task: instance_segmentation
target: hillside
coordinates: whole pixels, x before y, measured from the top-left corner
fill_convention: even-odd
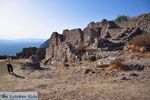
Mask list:
[[[40,45],[40,48],[44,48],[48,47],[50,43],[49,44],[50,40],[51,39],[47,39],[45,42]]]
[[[104,51],[112,52],[113,51],[121,51],[126,45],[131,40],[138,35],[145,33],[150,34],[150,13],[146,13],[139,16],[133,17],[128,18],[124,20],[125,19],[120,20],[108,21],[105,19],[104,19],[100,22],[91,22],[87,27],[82,30],[80,29],[64,30],[62,34],[55,32],[51,35],[50,41],[51,45],[50,44],[46,51],[46,56],[45,60],[49,60],[45,62],[47,62],[51,63],[54,60],[62,62],[74,62],[79,60],[85,61],[89,59],[93,56],[97,59],[99,58],[96,56],[104,56],[98,53],[102,51]],[[149,44],[148,47],[149,49]]]
[[[20,59],[14,60],[14,73],[8,74],[6,67],[6,63],[4,60],[0,60],[0,91],[19,92],[29,92],[34,91],[38,92],[39,98],[41,100],[149,100],[150,96],[150,55],[150,13],[146,13],[141,15],[118,20],[118,18],[112,21],[104,19],[100,22],[92,22],[86,26],[83,30],[81,29],[64,30],[62,34],[56,33],[58,32],[53,32],[49,41],[50,45],[46,48],[25,48],[19,53],[17,55]]]

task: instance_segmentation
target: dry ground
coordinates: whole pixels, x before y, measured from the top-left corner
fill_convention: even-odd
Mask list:
[[[90,74],[83,74],[83,70],[87,69],[87,65],[85,64],[81,64],[74,66],[69,66],[69,68],[63,68],[48,66],[42,70],[21,70],[21,65],[16,62],[14,66],[14,71],[16,75],[16,76],[11,75],[7,73],[7,70],[5,65],[3,62],[0,66],[0,92],[22,92],[35,91],[39,93],[39,100],[150,100],[150,71],[149,69],[142,71],[120,72],[118,72],[114,75],[112,75],[108,72],[102,72]],[[123,75],[125,76],[130,80],[122,80],[119,78]],[[138,76],[130,76],[129,74],[131,73],[134,72],[138,74]]]

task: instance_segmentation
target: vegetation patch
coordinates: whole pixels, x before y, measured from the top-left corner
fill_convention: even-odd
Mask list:
[[[119,21],[127,21],[129,17],[125,15],[121,15],[117,16],[118,17],[114,20]]]

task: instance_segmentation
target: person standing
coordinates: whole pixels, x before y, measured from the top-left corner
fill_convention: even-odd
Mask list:
[[[8,72],[11,73],[12,72],[13,74],[13,62],[11,57],[9,55],[6,60],[7,64]]]

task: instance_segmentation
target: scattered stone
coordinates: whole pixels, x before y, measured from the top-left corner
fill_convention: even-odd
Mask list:
[[[95,73],[95,72],[90,69],[86,69],[84,72],[84,74]]]
[[[31,62],[27,62],[25,63],[24,63],[21,69],[24,70],[29,70],[27,69],[36,70],[40,70],[41,69],[40,64],[40,63],[33,62],[35,63]]]
[[[119,79],[124,80],[129,80],[124,76],[123,76]]]
[[[140,50],[141,52],[145,52],[150,51],[150,48],[146,47],[141,47]]]
[[[134,55],[130,55],[129,58],[130,60],[134,59]]]
[[[64,67],[69,67],[69,64],[65,64],[67,63],[63,64]]]
[[[132,76],[138,76],[138,74],[134,73],[129,74]]]
[[[129,49],[128,45],[127,47],[126,45],[124,48],[125,51],[128,51]]]
[[[90,56],[90,61],[95,61],[97,59],[95,58],[97,57],[93,56],[91,58]]]

